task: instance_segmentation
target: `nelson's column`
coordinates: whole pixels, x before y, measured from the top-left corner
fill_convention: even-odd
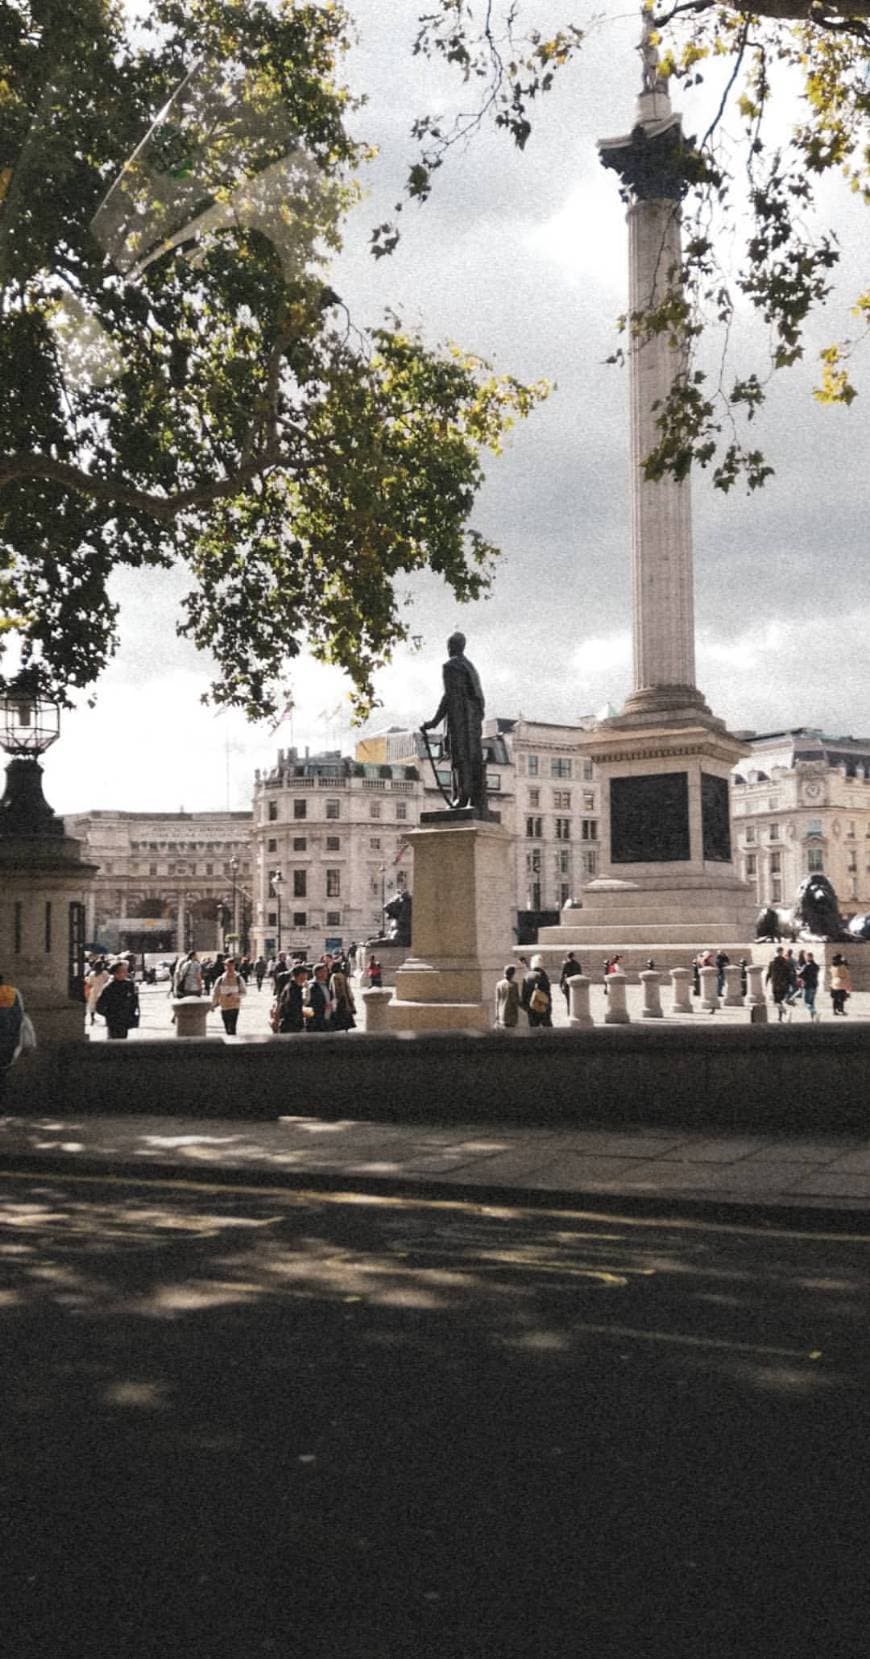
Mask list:
[[[553,948],[570,944],[591,959],[618,949],[629,972],[643,967],[651,953],[659,967],[686,966],[695,950],[724,945],[733,959],[750,955],[756,907],[751,889],[738,878],[732,860],[729,801],[729,771],[748,749],[713,715],[695,684],[693,577],[690,485],[669,476],[657,482],[644,479],[643,461],[659,440],[655,410],[686,363],[684,350],[665,333],[638,335],[630,347],[630,481],[632,534],[634,687],[620,714],[602,722],[585,736],[582,749],[598,766],[601,794],[600,875],[583,889],[583,910],[565,910],[559,927],[540,930],[540,945]],[[633,318],[681,290],[681,200],[686,187],[686,141],[660,74],[647,13],[642,44],[643,80],[634,127],[627,135],[598,143],[602,164],[618,173],[628,202],[630,313]]]

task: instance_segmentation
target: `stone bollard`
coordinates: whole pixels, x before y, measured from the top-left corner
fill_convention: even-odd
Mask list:
[[[630,1023],[630,1017],[626,1005],[626,975],[620,970],[606,976],[607,1006],[604,1018],[604,1023]]]
[[[768,1016],[766,1001],[763,986],[763,977],[766,966],[762,963],[755,964],[749,963],[747,967],[747,989],[746,1004],[750,1011],[750,1023],[768,1023]]]
[[[192,996],[173,1000],[176,1036],[180,1038],[202,1038],[206,1036],[206,1023],[210,1002],[208,998]]]
[[[390,1029],[387,1020],[387,1012],[388,1006],[393,999],[394,993],[391,988],[375,988],[362,991],[362,999],[365,1006],[366,1016],[365,1030],[369,1033],[377,1033],[386,1032]]]
[[[691,968],[678,968],[671,971],[671,977],[673,996],[671,1012],[675,1014],[693,1014],[693,1009],[690,996],[690,987],[693,976]]]
[[[739,965],[735,964],[726,965],[724,970],[725,982],[725,994],[723,1000],[723,1007],[743,1007],[743,995],[741,987],[742,971]]]
[[[589,1005],[590,989],[590,979],[583,975],[575,975],[567,980],[569,992],[569,1018],[568,1023],[570,1027],[590,1026],[594,1024]]]
[[[714,965],[700,968],[701,993],[700,1006],[703,1011],[715,1012],[719,1006],[717,987],[718,971]]]
[[[663,1018],[663,1010],[661,1004],[660,989],[661,973],[651,970],[641,971],[639,977],[643,987],[644,997],[642,1009],[642,1018]]]

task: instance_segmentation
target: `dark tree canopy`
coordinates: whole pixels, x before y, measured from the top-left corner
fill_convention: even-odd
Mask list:
[[[133,29],[120,0],[1,0],[0,19],[0,350],[5,394],[0,405],[0,595],[4,629],[23,640],[25,663],[56,696],[93,683],[114,647],[116,619],[107,584],[118,566],[183,564],[193,577],[181,628],[216,656],[221,673],[213,696],[262,716],[283,697],[287,663],[305,644],[349,673],[360,709],[370,701],[372,673],[408,631],[393,588],[397,575],[429,567],[464,601],[485,589],[496,550],[468,523],[482,476],[481,451],[496,450],[512,419],[526,414],[546,389],[494,378],[485,364],[454,349],[433,351],[393,321],[365,334],[356,329],[326,277],[362,154],[345,126],[350,102],[339,75],[349,20],[340,6],[268,0],[152,0],[145,29]]]

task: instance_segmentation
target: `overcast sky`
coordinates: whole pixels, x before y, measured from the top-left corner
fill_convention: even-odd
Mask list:
[[[437,706],[446,635],[461,625],[483,682],[489,713],[561,721],[621,703],[631,688],[627,374],[605,363],[627,295],[627,238],[616,178],[599,167],[594,141],[629,129],[638,85],[638,6],[607,5],[576,66],[539,106],[536,129],[522,157],[503,136],[484,135],[444,166],[429,204],[403,212],[403,239],[394,257],[374,262],[366,250],[371,227],[392,215],[410,152],[407,132],[416,113],[457,100],[457,87],[409,56],[418,4],[411,0],[359,0],[362,41],[352,60],[351,79],[369,92],[369,104],[353,118],[357,133],[381,147],[332,279],[359,323],[377,322],[389,306],[421,326],[431,343],[450,338],[490,359],[498,371],[555,381],[556,391],[487,466],[488,478],[472,521],[504,549],[491,598],[461,609],[434,576],[413,583],[413,632],[423,638],[419,653],[403,652],[377,682],[382,706],[366,729],[421,722]],[[819,724],[832,733],[870,733],[867,566],[870,399],[865,352],[863,393],[849,411],[822,409],[809,396],[816,369],[811,361],[774,384],[756,438],[777,470],[762,493],[721,495],[701,473],[693,481],[698,682],[713,710],[737,729]],[[353,748],[346,684],[338,673],[304,659],[294,673],[296,712],[275,732],[201,706],[210,669],[174,631],[184,576],[127,572],[115,585],[122,607],[122,650],[98,687],[97,708],[65,716],[62,740],[46,758],[46,793],[57,811],[248,807],[254,767],[271,761],[278,746]],[[810,339],[820,345],[849,332],[848,304],[866,284],[859,257],[867,236],[859,205],[833,188],[829,193],[845,256],[837,301],[812,326]],[[564,0],[534,0],[535,26],[578,13]],[[753,321],[740,317],[735,366],[752,367]],[[710,114],[678,97],[690,133]]]

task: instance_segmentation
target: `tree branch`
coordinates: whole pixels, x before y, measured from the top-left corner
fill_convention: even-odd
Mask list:
[[[118,477],[100,477],[71,464],[43,456],[18,454],[0,457],[0,490],[10,484],[25,480],[38,480],[55,483],[98,500],[144,512],[163,522],[170,522],[181,513],[237,494],[262,473],[279,466],[292,464],[289,456],[283,456],[277,443],[271,443],[239,467],[232,476],[168,495],[160,495],[137,489]],[[293,471],[299,471],[298,459],[292,461]]]

